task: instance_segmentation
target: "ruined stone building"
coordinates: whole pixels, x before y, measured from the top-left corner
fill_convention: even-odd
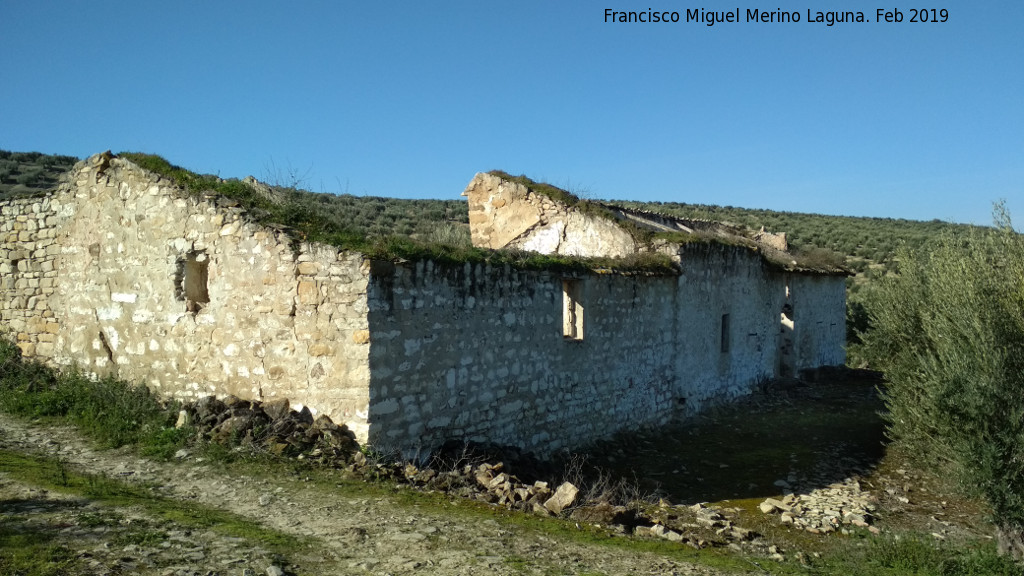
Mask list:
[[[216,197],[188,195],[167,179],[123,159],[94,158],[77,164],[57,190],[44,196],[0,201],[0,329],[16,340],[25,357],[140,382],[169,397],[185,399],[214,394],[256,399],[284,397],[350,426],[360,440],[383,448],[432,449],[449,439],[488,441],[543,452],[577,446],[619,430],[663,423],[671,416],[744,394],[763,379],[844,362],[845,277],[835,271],[800,269],[784,251],[784,238],[767,235],[752,239],[726,227],[609,207],[594,211],[563,203],[520,182],[492,174],[478,174],[466,189],[474,244],[567,255],[627,257],[647,251],[668,255],[676,263],[675,273],[614,272],[600,267],[571,272],[491,264],[382,261],[327,245],[296,242],[283,231],[257,223],[242,209]],[[637,230],[670,231],[677,236],[653,234],[638,241]]]

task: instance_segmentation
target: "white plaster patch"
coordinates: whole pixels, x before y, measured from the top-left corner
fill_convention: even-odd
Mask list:
[[[111,299],[113,302],[130,303],[135,303],[137,299],[137,294],[129,293],[119,293],[115,292],[111,294]]]
[[[104,326],[102,329],[105,336],[106,336],[107,342],[110,347],[112,351],[117,351],[119,344],[119,335],[117,331],[114,327],[108,326]]]
[[[522,249],[530,251],[534,251],[542,253],[550,253],[557,252],[560,243],[564,233],[565,223],[561,221],[556,221],[549,225],[535,230],[529,237],[526,242],[522,242]]]

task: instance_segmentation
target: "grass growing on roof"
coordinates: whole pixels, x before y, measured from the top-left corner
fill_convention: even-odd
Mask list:
[[[169,178],[189,193],[198,196],[210,192],[237,201],[256,221],[269,226],[284,227],[296,242],[308,241],[332,245],[339,248],[361,252],[372,258],[392,261],[413,260],[430,260],[444,264],[481,263],[510,266],[523,269],[574,272],[602,269],[625,273],[638,273],[660,275],[674,275],[678,273],[668,256],[653,254],[621,259],[607,258],[585,258],[538,254],[514,250],[487,250],[460,243],[421,240],[405,235],[394,234],[372,237],[329,217],[323,209],[317,209],[302,200],[310,193],[291,189],[280,189],[282,201],[276,202],[238,179],[222,179],[212,175],[201,175],[175,165],[157,155],[129,152],[117,154],[145,169]]]

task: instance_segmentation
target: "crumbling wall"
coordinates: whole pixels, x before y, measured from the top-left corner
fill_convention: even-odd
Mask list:
[[[369,287],[370,363],[370,441],[383,447],[431,449],[450,439],[484,441],[517,446],[543,453],[587,443],[621,429],[663,423],[678,404],[674,393],[675,323],[676,298],[675,277],[659,277],[588,274],[579,277],[482,265],[447,266],[421,262],[401,265],[374,263]],[[563,322],[567,286],[582,309],[578,337],[566,337]]]
[[[429,262],[398,264],[374,262],[368,289],[370,344],[370,441],[377,446],[428,451],[451,439],[500,443],[543,453],[578,447],[621,430],[651,425],[750,393],[756,385],[776,375],[779,359],[778,341],[788,281],[792,300],[804,307],[830,307],[823,317],[834,317],[843,285],[842,277],[812,277],[775,271],[749,249],[712,243],[683,246],[681,276],[634,276],[592,273],[576,276],[481,265],[440,265]],[[841,342],[808,315],[807,341],[798,341],[799,367],[841,364]]]
[[[30,334],[24,350],[43,356],[60,366],[76,365],[98,375],[111,373],[130,381],[139,381],[170,397],[189,398],[211,394],[260,399],[284,397],[347,424],[364,437],[368,374],[366,304],[368,265],[362,256],[318,245],[294,245],[287,235],[246,220],[240,209],[185,195],[169,181],[115,157],[108,165],[92,161],[80,163],[50,201],[49,216],[35,218],[48,223],[45,233],[9,236],[2,253],[9,267],[13,254],[24,253],[33,242],[24,238],[36,236],[33,254],[43,254],[28,265],[19,262],[19,278],[3,280],[16,288],[3,294],[3,305],[17,334]],[[19,311],[28,307],[27,291],[37,283],[43,297],[35,299],[37,337],[18,322]],[[38,208],[19,209],[47,212],[41,202]]]
[[[781,313],[789,311],[794,370],[844,363],[845,286],[843,277],[777,271],[750,249],[711,242],[678,247],[679,277],[522,270],[500,265],[371,262],[361,255],[321,245],[297,244],[284,233],[252,222],[227,200],[186,195],[169,181],[122,160],[97,158],[78,164],[55,194],[0,203],[0,319],[26,356],[144,383],[163,394],[184,399],[210,394],[259,399],[283,397],[349,425],[359,438],[383,448],[432,450],[450,439],[510,444],[543,453],[579,446],[621,430],[661,424],[674,415],[744,394],[779,370]],[[549,199],[492,175],[477,175],[469,189],[474,241],[531,248],[549,241],[561,254],[620,255],[635,248],[627,232],[604,220],[565,210]]]
[[[467,197],[472,240],[474,245],[491,249],[514,248],[548,254],[588,257],[621,257],[636,253],[638,246],[632,235],[612,220],[581,212],[558,203],[544,195],[530,191],[526,186],[486,173],[478,173],[462,194]]]

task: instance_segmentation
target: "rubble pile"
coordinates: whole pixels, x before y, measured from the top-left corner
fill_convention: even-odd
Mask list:
[[[554,486],[543,480],[523,481],[504,463],[480,460],[494,455],[475,456],[468,454],[457,460],[435,460],[431,466],[420,466],[411,462],[400,462],[361,450],[352,432],[323,415],[314,418],[308,408],[294,410],[285,399],[262,402],[242,400],[231,395],[222,400],[209,396],[188,404],[180,412],[177,427],[194,426],[207,441],[252,448],[280,456],[292,457],[339,469],[357,478],[397,481],[424,490],[434,490],[532,514],[567,517],[579,523],[606,528],[615,533],[665,539],[698,548],[745,544],[756,546],[760,535],[737,525],[719,510],[702,505],[675,506],[663,500],[656,506],[641,501],[623,505],[609,501],[607,496],[590,497],[572,482],[566,481]],[[537,464],[521,454],[516,468],[535,476]],[[184,449],[178,456],[188,456]]]
[[[738,526],[719,509],[713,508],[701,503],[690,506],[673,506],[663,500],[656,509],[652,510],[650,517],[654,523],[649,526],[638,526],[635,530],[636,535],[658,537],[688,544],[695,548],[751,542],[759,538],[759,534],[751,530]]]
[[[804,494],[789,493],[780,499],[768,498],[758,506],[764,514],[778,514],[781,522],[812,533],[830,533],[848,526],[867,528],[873,532],[879,531],[872,524],[876,504],[873,496],[861,490],[859,482],[848,477],[845,481],[831,484],[828,488],[816,489]]]
[[[355,436],[346,426],[336,424],[323,414],[314,418],[308,408],[304,407],[298,411],[292,409],[287,398],[263,402],[243,400],[232,395],[220,400],[211,395],[186,405],[179,414],[177,427],[192,426],[207,440],[222,444],[237,444],[265,450],[275,455],[307,458],[320,463],[335,465],[350,462],[359,449]]]

